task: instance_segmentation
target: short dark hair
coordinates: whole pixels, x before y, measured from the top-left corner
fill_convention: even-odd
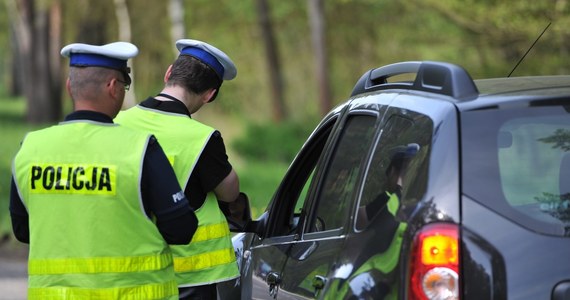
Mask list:
[[[71,66],[69,71],[70,91],[72,99],[77,100],[79,99],[86,100],[92,99],[96,95],[102,92],[101,87],[112,78],[119,76],[120,71],[114,69],[99,67],[85,67]]]
[[[215,71],[209,66],[194,57],[187,55],[180,55],[172,65],[171,73],[166,83],[167,85],[179,85],[196,94],[202,93],[212,88],[217,90],[212,100],[215,98],[223,81],[219,77]]]

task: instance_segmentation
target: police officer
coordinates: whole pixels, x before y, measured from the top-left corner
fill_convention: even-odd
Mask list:
[[[120,112],[115,121],[120,124],[155,134],[162,145],[173,166],[179,181],[199,219],[199,227],[189,246],[173,246],[174,262],[181,299],[217,299],[216,283],[232,280],[238,277],[239,273],[227,223],[218,203],[242,204],[246,194],[240,193],[238,176],[229,162],[220,132],[195,120],[190,116],[207,103],[212,102],[216,97],[224,80],[232,80],[237,74],[235,65],[227,55],[216,47],[201,41],[184,39],[175,42],[180,55],[168,69],[165,74],[165,87],[157,96],[149,98],[129,110]]]
[[[113,123],[113,119],[121,108],[125,93],[131,82],[127,60],[139,54],[137,47],[129,43],[118,42],[100,46],[81,44],[70,44],[62,49],[61,54],[70,58],[70,73],[65,86],[73,101],[74,111],[57,125],[27,134],[13,162],[13,178],[10,203],[10,212],[15,236],[19,241],[30,244],[28,299],[119,299],[124,297],[140,299],[178,299],[178,292],[174,274],[172,257],[168,244],[188,244],[197,228],[197,219],[189,204],[161,147],[154,137]]]
[[[407,228],[407,223],[399,221],[398,214],[402,208],[401,203],[404,179],[409,165],[420,150],[420,145],[416,143],[410,143],[405,145],[400,145],[392,148],[388,151],[389,163],[385,171],[386,179],[383,191],[370,203],[360,208],[356,222],[356,228],[362,230],[375,218],[381,225],[374,234],[379,238],[368,248],[364,247],[375,254],[369,257],[362,255],[367,259],[360,264],[361,259],[354,264],[359,267],[345,280],[336,279],[331,282],[329,289],[330,293],[324,296],[323,299],[398,299],[398,279],[396,275],[404,234]],[[361,278],[374,278],[374,284],[365,289],[354,289],[355,283],[364,280]]]

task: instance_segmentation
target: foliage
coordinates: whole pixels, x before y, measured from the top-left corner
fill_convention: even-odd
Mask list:
[[[515,74],[519,76],[535,74],[556,74],[568,72],[568,68],[560,65],[557,59],[560,55],[567,55],[569,31],[568,26],[568,12],[569,8],[564,1],[507,1],[495,0],[483,1],[471,0],[467,1],[457,0],[449,1],[425,0],[413,0],[407,2],[411,9],[424,9],[436,13],[436,16],[448,22],[447,28],[456,28],[460,29],[458,37],[462,38],[459,45],[452,45],[457,50],[467,46],[476,49],[472,58],[478,61],[460,61],[469,70],[481,77],[498,76],[506,76],[510,70],[524,54],[547,25],[552,22],[551,27],[532,50],[529,56]]]
[[[537,139],[540,141],[548,144],[552,144],[552,148],[555,149],[560,149],[566,152],[570,152],[570,131],[565,129],[559,128],[552,135],[548,137]]]
[[[10,74],[10,66],[9,61],[10,57],[8,53],[10,52],[8,47],[10,39],[9,34],[10,32],[8,18],[6,9],[0,9],[0,45],[4,43],[4,46],[0,46],[0,53],[6,53],[6,55],[0,55],[0,97],[1,97],[7,94],[7,86],[11,85]],[[2,30],[3,27],[6,30]]]
[[[252,218],[256,218],[260,216],[266,208],[283,177],[287,168],[287,164],[281,162],[253,159],[248,159],[244,163],[235,165],[234,167],[240,179],[240,190],[248,195],[252,213]]]
[[[543,192],[540,196],[534,198],[540,205],[541,211],[549,214],[555,218],[563,222],[566,228],[566,230],[570,230],[570,194],[566,194],[560,195]]]
[[[288,163],[292,160],[301,147],[303,143],[307,138],[315,125],[309,125],[308,122],[286,122],[278,125],[272,124],[251,123],[245,126],[245,133],[234,141],[232,145],[239,155],[247,159],[269,161]]]
[[[25,102],[23,99],[10,99],[0,97],[0,135],[2,138],[0,145],[0,238],[11,232],[11,226],[10,219],[8,215],[8,205],[11,177],[11,164],[13,157],[16,153],[23,138],[26,132],[39,128],[39,126],[33,126],[27,125],[23,122],[22,115],[24,114]]]
[[[564,1],[445,0],[426,0],[395,1],[381,0],[327,0],[325,4],[327,52],[333,104],[341,102],[349,95],[356,80],[368,69],[403,60],[441,60],[460,64],[468,70],[474,78],[507,75],[549,21],[554,22],[514,75],[568,73],[567,57],[570,50],[570,6]],[[209,0],[184,0],[187,37],[208,41],[227,52],[238,66],[238,77],[233,81],[224,84],[218,105],[227,113],[243,114],[256,121],[271,120],[271,95],[264,50],[255,7],[257,1]],[[269,1],[283,71],[285,99],[289,111],[311,117],[319,114],[317,107],[318,100],[306,0]],[[167,10],[168,1],[127,0],[131,18],[132,40],[140,49],[140,54],[133,61],[134,87],[139,101],[158,92],[162,86],[164,72],[174,58],[174,47],[169,36],[170,26]],[[89,41],[109,42],[117,39],[118,31],[113,0],[96,0],[60,1],[62,5],[62,43]],[[10,41],[6,11],[0,9],[0,38],[0,86],[8,84]]]

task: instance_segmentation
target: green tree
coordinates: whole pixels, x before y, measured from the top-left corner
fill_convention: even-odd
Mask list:
[[[60,29],[61,25],[61,4],[56,0],[37,2],[33,0],[5,0],[13,28],[15,44],[13,59],[20,68],[21,81],[24,86],[23,91],[27,101],[27,107],[26,120],[31,123],[45,123],[59,121],[61,114],[61,93],[62,89],[59,59],[59,51],[61,43]]]
[[[566,152],[570,152],[570,130],[566,130],[561,128],[559,128],[550,136],[543,138],[542,138],[538,140],[547,144],[552,144],[552,148],[557,149],[561,149],[561,150]]]
[[[269,81],[271,93],[273,118],[274,121],[279,122],[288,117],[285,104],[284,95],[283,77],[281,70],[281,60],[279,54],[279,48],[277,43],[275,37],[269,4],[267,0],[256,0],[256,5],[259,27],[265,51],[266,64],[269,75]]]
[[[308,0],[308,17],[310,24],[313,49],[315,65],[315,74],[318,85],[319,110],[322,117],[332,108],[332,101],[329,77],[328,59],[326,43],[326,25],[324,15],[324,5],[323,0]]]
[[[447,21],[457,26],[463,30],[464,39],[470,39],[474,41],[474,46],[478,48],[480,60],[491,75],[507,75],[504,70],[515,65],[530,47],[533,42],[550,22],[554,24],[532,51],[532,56],[537,59],[528,59],[525,63],[525,68],[518,69],[516,74],[524,75],[529,74],[537,74],[546,69],[551,70],[556,69],[560,72],[566,72],[567,68],[559,68],[558,54],[567,53],[569,32],[568,27],[570,20],[566,0],[544,1],[523,0],[517,1],[489,0],[485,1],[469,0],[465,1],[459,0],[438,1],[434,0],[415,0],[407,2],[416,9],[426,9],[436,12]],[[491,60],[492,54],[498,54]]]

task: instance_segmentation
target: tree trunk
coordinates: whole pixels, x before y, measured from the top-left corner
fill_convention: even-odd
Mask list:
[[[559,45],[559,57],[563,58],[568,56],[568,50],[567,43],[569,34],[567,30],[557,30],[557,36]],[[555,20],[559,20],[564,18],[564,13],[567,9],[567,0],[557,0],[555,7]],[[569,70],[567,64],[560,64],[558,72],[560,74],[567,74]]]
[[[118,24],[119,40],[126,42],[131,42],[131,35],[130,16],[126,0],[114,0],[115,8],[115,13],[117,20]],[[136,105],[135,89],[134,70],[130,59],[128,62],[131,69],[130,75],[132,82],[131,86],[128,92],[125,93],[125,97],[122,106],[124,109],[132,107]]]
[[[273,31],[267,0],[257,0],[257,9],[259,24],[266,53],[268,71],[270,80],[272,101],[273,119],[275,122],[279,122],[287,118],[287,112],[285,106],[283,87],[283,82],[278,51]]]
[[[28,99],[29,93],[25,87],[27,85],[25,77],[28,75],[29,62],[27,60],[28,58],[25,54],[30,51],[31,34],[30,23],[28,19],[32,17],[28,15],[31,9],[25,7],[19,9],[16,0],[5,0],[5,2],[10,20],[11,28],[11,40],[13,44],[11,48],[12,54],[12,70],[14,85],[13,91],[15,95],[21,95],[21,92]],[[19,6],[31,5],[26,1]]]
[[[10,10],[10,14],[13,18],[15,38],[19,52],[24,88],[24,92],[27,102],[27,109],[26,118],[29,123],[53,123],[59,121],[61,117],[61,82],[56,75],[57,70],[52,69],[52,54],[50,50],[55,47],[59,49],[59,40],[52,40],[50,34],[53,27],[59,28],[58,19],[60,7],[58,1],[52,1],[48,4],[36,6],[35,0],[6,0],[7,6]],[[56,61],[60,61],[59,56]]]
[[[62,16],[61,12],[62,10],[60,1],[54,1],[50,9],[49,16],[50,26],[48,48],[49,46],[49,66],[50,88],[53,99],[58,99],[59,106],[57,109],[58,120],[61,116],[62,106],[62,94],[63,88],[62,83],[65,77],[62,73],[61,60],[61,55],[60,53],[62,42],[61,34],[62,36]]]
[[[332,108],[331,92],[329,79],[327,62],[328,62],[325,39],[325,31],[326,33],[324,18],[323,0],[308,0],[309,7],[308,11],[314,52],[316,76],[317,80],[319,96],[319,106],[322,117]]]
[[[169,6],[168,10],[171,22],[171,33],[172,45],[174,45],[177,40],[185,38],[186,34],[185,30],[184,13],[184,7],[183,0],[169,0]],[[172,47],[174,52],[175,57],[177,57],[179,53],[175,47]]]
[[[10,69],[11,79],[9,83],[9,95],[13,97],[20,96],[23,94],[24,86],[23,81],[23,77],[22,64],[23,66],[22,58],[20,54],[19,46],[16,39],[15,24],[11,21],[10,28],[10,49],[12,56],[10,63]]]

